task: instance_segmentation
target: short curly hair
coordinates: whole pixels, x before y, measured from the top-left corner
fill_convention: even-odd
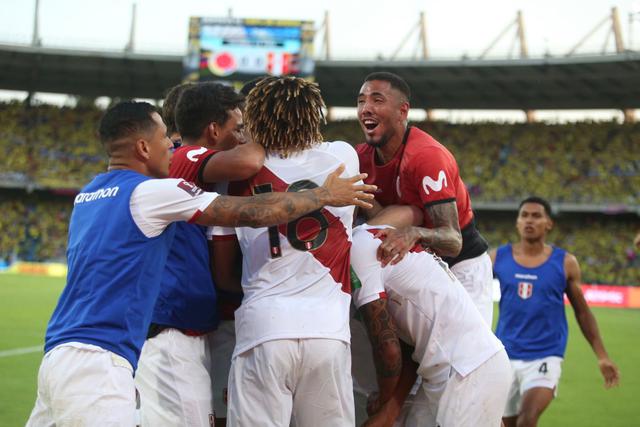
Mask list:
[[[266,77],[259,81],[246,97],[245,119],[248,130],[256,142],[263,146],[268,153],[276,153],[284,157],[302,151],[322,142],[323,138],[320,129],[320,125],[325,122],[324,110],[325,106],[318,85],[297,77],[287,76],[285,77]]]

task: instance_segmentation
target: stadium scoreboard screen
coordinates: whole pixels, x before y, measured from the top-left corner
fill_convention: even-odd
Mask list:
[[[313,52],[314,28],[313,21],[277,20],[231,18],[213,18],[191,17],[189,28],[189,43],[187,55],[184,60],[184,81],[224,80],[235,81],[246,81],[262,75],[294,75],[302,77],[312,77],[314,70]]]

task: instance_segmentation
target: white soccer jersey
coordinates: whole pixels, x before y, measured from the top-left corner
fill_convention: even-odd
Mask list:
[[[503,348],[502,344],[489,329],[467,293],[442,260],[428,252],[410,252],[399,264],[382,267],[376,258],[376,252],[381,240],[374,237],[375,230],[387,227],[363,225],[354,229],[351,264],[363,286],[353,292],[354,304],[358,307],[381,298],[386,294],[388,301],[387,307],[397,325],[400,338],[415,348],[412,358],[419,364],[418,374],[430,382],[438,383],[447,379],[452,368],[463,377],[467,375]]]
[[[349,323],[350,287],[349,257],[354,206],[339,208],[327,207],[304,216],[290,223],[267,228],[235,228],[243,254],[242,284],[244,295],[241,307],[235,312],[237,342],[234,356],[268,340],[304,338],[328,338],[350,342]],[[230,184],[229,195],[248,195],[269,192],[299,191],[322,185],[328,175],[344,162],[346,167],[343,177],[359,174],[359,162],[355,151],[347,142],[338,141],[331,143],[326,142],[285,159],[272,155],[268,156],[262,169],[251,179],[240,184]],[[213,233],[215,239],[228,234],[229,229],[215,227]]]

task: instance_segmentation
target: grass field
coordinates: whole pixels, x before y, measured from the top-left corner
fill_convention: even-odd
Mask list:
[[[572,426],[591,427],[640,427],[640,409],[636,406],[640,393],[640,310],[629,310],[594,308],[609,353],[620,368],[622,381],[619,388],[607,391],[603,389],[600,375],[591,349],[582,337],[573,315],[569,313],[570,338],[557,399],[552,403],[541,419],[540,427]],[[6,350],[32,347],[42,345],[45,327],[63,286],[63,280],[43,277],[0,275],[0,427],[24,426],[35,400],[37,371],[42,355],[41,351],[6,356]]]

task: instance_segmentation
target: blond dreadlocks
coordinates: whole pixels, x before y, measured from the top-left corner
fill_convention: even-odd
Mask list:
[[[248,130],[256,142],[263,146],[268,153],[276,153],[284,157],[309,148],[323,141],[319,125],[325,121],[323,110],[325,106],[318,85],[296,77],[286,77],[268,77],[263,79],[251,90],[246,99],[245,119]]]

